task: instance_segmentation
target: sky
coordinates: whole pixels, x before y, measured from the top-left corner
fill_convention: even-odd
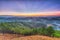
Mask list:
[[[47,15],[45,16],[49,15],[47,16],[51,15],[49,16],[53,15],[57,16],[55,15],[60,15],[60,0],[0,0],[0,15],[14,15],[27,16],[37,16],[35,15],[40,16],[44,15],[42,16]]]

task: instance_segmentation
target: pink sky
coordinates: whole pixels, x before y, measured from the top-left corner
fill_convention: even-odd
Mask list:
[[[18,16],[60,16],[60,11],[50,12],[34,12],[30,13],[20,12],[8,12],[4,11],[6,12],[1,11],[0,14],[1,15],[7,15]]]

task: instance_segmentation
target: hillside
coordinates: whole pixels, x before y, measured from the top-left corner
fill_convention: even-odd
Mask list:
[[[4,34],[4,37],[3,34],[0,34],[0,40],[60,40],[60,38],[55,38],[46,36],[36,35],[28,36],[24,36],[12,34]]]
[[[60,37],[60,31],[58,31],[57,30],[55,31],[53,30],[53,28],[55,29],[59,29],[60,30],[60,21],[59,20],[60,20],[60,17],[53,17],[51,16],[51,17],[19,17],[19,16],[0,16],[0,40],[60,40],[59,36]],[[52,27],[49,27],[49,25],[52,26]],[[54,37],[53,37],[53,34],[52,33],[54,33]],[[48,37],[48,36],[51,36],[51,37]],[[57,38],[54,38],[54,37],[57,37]],[[7,32],[8,34],[6,34]],[[17,33],[18,35],[16,35]],[[45,36],[43,36],[44,34]],[[47,30],[49,30],[47,31]],[[51,33],[51,32],[53,32]],[[5,33],[3,34],[3,33]],[[11,33],[9,34],[9,33]],[[23,36],[23,35],[25,35]],[[45,27],[46,27],[46,28]],[[53,27],[53,28],[52,27]],[[51,30],[52,30],[52,31]],[[1,33],[2,33],[2,34]],[[39,34],[39,35],[38,34]],[[47,35],[48,34],[48,35]],[[29,36],[28,36],[29,35]],[[42,36],[41,35],[42,35]],[[46,35],[47,35],[47,36]]]

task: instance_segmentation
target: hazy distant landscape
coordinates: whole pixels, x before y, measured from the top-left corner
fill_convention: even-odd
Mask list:
[[[48,16],[42,17],[44,16],[36,17],[28,17],[14,16],[0,16],[0,33],[1,37],[0,35],[0,40],[4,40],[3,38],[6,38],[4,39],[6,40],[6,39],[11,40],[19,40],[17,39],[22,40],[27,40],[25,39],[30,40],[41,40],[39,39],[43,40],[47,40],[46,39],[49,40],[59,40],[60,38],[60,16]],[[50,26],[51,26],[51,27],[50,28]],[[54,28],[51,28],[52,27]],[[12,35],[13,35],[13,36],[12,37]],[[7,36],[8,36],[8,37],[7,38]],[[49,39],[47,39],[47,38],[48,38]]]
[[[35,17],[27,17],[15,16],[0,16],[0,23],[5,22],[16,22],[25,26],[34,27],[39,27],[44,25],[45,26],[51,25],[52,26],[57,30],[60,30],[60,16],[47,16],[43,17],[45,16]]]

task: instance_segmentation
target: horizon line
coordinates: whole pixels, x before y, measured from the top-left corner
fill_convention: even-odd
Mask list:
[[[16,16],[26,16],[30,17],[31,16],[60,16],[60,11],[57,11],[53,12],[37,12],[31,13],[27,13],[15,12],[0,12],[0,15],[5,15]]]

